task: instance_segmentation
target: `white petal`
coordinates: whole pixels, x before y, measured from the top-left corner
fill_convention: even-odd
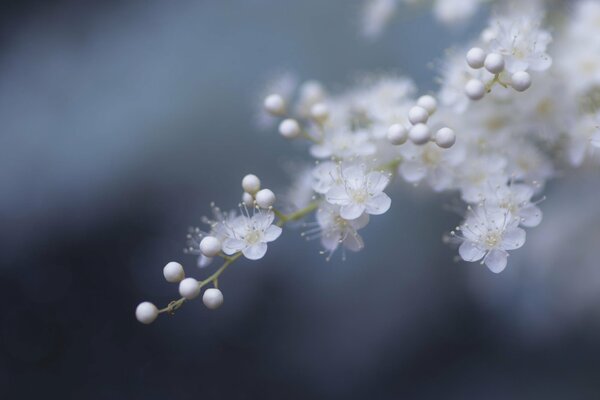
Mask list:
[[[310,153],[313,157],[322,159],[326,158],[331,157],[332,153],[331,149],[328,146],[324,145],[313,145],[310,149]]]
[[[528,206],[524,207],[519,210],[519,216],[521,219],[521,225],[527,227],[535,227],[540,224],[543,216],[542,212],[537,206],[533,205]]]
[[[202,254],[198,257],[198,259],[197,264],[199,268],[204,268],[210,265],[212,262],[214,258],[212,257],[207,257]]]
[[[502,240],[501,248],[504,250],[513,250],[522,247],[525,242],[526,237],[526,233],[523,229],[519,228],[514,228],[512,229],[508,229],[504,234]]]
[[[388,211],[391,205],[391,200],[389,196],[385,193],[381,192],[368,200],[365,206],[367,213],[374,215],[379,215],[384,213]]]
[[[364,227],[368,224],[369,220],[369,214],[365,213],[363,213],[360,217],[349,222],[350,226],[356,230],[362,229]]]
[[[242,251],[244,256],[248,259],[253,260],[257,260],[263,257],[265,254],[267,250],[267,244],[265,243],[260,242],[246,248]]]
[[[222,245],[222,249],[225,254],[230,255],[231,255],[241,250],[246,247],[246,244],[244,240],[233,238],[228,238],[223,241]]]
[[[507,264],[507,260],[508,254],[506,251],[495,249],[489,252],[485,258],[484,262],[491,271],[495,273],[499,273],[503,271]]]
[[[321,238],[321,243],[323,247],[327,250],[331,252],[335,250],[338,247],[340,239],[340,233],[337,231],[330,231],[332,232],[327,232],[322,235]]]
[[[400,172],[405,180],[411,183],[416,183],[423,179],[427,175],[427,170],[423,164],[419,162],[409,161],[405,161],[400,167]]]
[[[252,220],[257,229],[262,230],[264,230],[271,225],[274,219],[274,213],[269,211],[270,212],[264,212],[260,211],[262,212],[257,212],[252,218]]]
[[[479,261],[485,254],[485,250],[478,247],[476,243],[469,241],[464,241],[459,248],[459,254],[463,260],[470,262]]]
[[[363,205],[351,203],[352,204],[343,205],[340,210],[340,215],[343,219],[348,220],[353,220],[360,217],[363,213],[365,210],[365,206]]]
[[[338,205],[348,205],[351,201],[346,190],[344,186],[334,186],[327,192],[326,197],[327,202]]]
[[[346,237],[343,242],[344,247],[351,251],[356,252],[362,250],[364,247],[364,243],[361,237],[356,233],[351,233],[346,236]]]
[[[342,177],[344,181],[346,186],[351,189],[359,189],[364,187],[365,180],[366,178],[364,168],[360,166],[351,166],[344,169],[342,173]]]
[[[381,192],[385,189],[389,182],[389,178],[385,175],[379,172],[374,171],[367,175],[367,186],[369,194],[376,194]]]
[[[271,225],[265,230],[264,235],[264,241],[267,242],[271,242],[275,240],[280,236],[282,232],[282,228],[279,228],[281,227],[275,225]]]

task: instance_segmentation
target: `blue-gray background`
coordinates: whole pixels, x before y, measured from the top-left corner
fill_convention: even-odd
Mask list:
[[[430,62],[440,58],[447,47],[464,41],[481,27],[486,10],[466,29],[454,30],[438,26],[425,11],[404,13],[379,42],[369,43],[357,35],[358,2],[344,0],[96,1],[14,1],[2,2],[0,37],[0,394],[2,398],[152,399],[463,398],[598,398],[600,389],[600,277],[597,268],[598,214],[591,187],[598,185],[593,175],[563,178],[567,189],[551,188],[544,206],[548,220],[528,237],[529,248],[514,253],[508,270],[498,277],[479,265],[456,263],[454,251],[442,244],[441,237],[460,217],[444,209],[455,200],[398,183],[393,191],[393,207],[384,217],[374,218],[364,233],[367,249],[343,262],[336,257],[328,263],[318,254],[318,242],[305,243],[294,230],[287,231],[261,262],[238,262],[221,279],[226,304],[217,313],[206,310],[199,301],[185,305],[173,318],[161,318],[149,327],[137,323],[132,315],[137,302],[148,299],[162,305],[177,296],[177,288],[164,282],[161,270],[166,261],[180,260],[192,275],[201,276],[194,259],[181,253],[186,229],[208,211],[211,200],[229,208],[238,202],[242,174],[254,172],[275,189],[284,189],[290,177],[281,166],[306,159],[302,146],[291,146],[272,132],[260,132],[254,124],[261,86],[273,72],[290,69],[303,79],[316,78],[335,89],[345,86],[360,72],[402,72],[414,78],[424,92],[435,88]],[[565,211],[590,210],[575,219]]]

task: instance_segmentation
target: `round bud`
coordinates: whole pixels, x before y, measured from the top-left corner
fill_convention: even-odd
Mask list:
[[[218,255],[221,250],[221,244],[220,240],[213,236],[206,236],[201,240],[200,245],[200,250],[203,255],[207,257],[214,257]]]
[[[244,192],[242,196],[242,201],[244,205],[248,208],[252,208],[254,205],[254,197],[250,194],[246,192]]]
[[[528,90],[532,83],[531,75],[527,72],[523,71],[519,71],[512,74],[511,79],[511,86],[517,91],[522,92]]]
[[[414,125],[422,123],[426,123],[429,117],[429,113],[425,108],[418,106],[413,106],[409,111],[408,118],[410,122]]]
[[[267,189],[261,189],[256,195],[256,202],[258,206],[265,209],[270,207],[274,204],[276,199],[275,195],[271,190]]]
[[[422,145],[426,143],[430,140],[431,136],[429,127],[426,125],[421,123],[413,126],[409,132],[409,138],[413,143],[418,145]]]
[[[400,124],[394,124],[389,127],[386,135],[389,142],[394,145],[400,145],[404,144],[407,140],[408,136],[408,132],[406,128]]]
[[[469,50],[466,56],[467,63],[471,68],[478,69],[482,68],[484,65],[486,57],[486,53],[482,48],[474,47]]]
[[[486,56],[484,63],[485,68],[492,74],[498,74],[502,72],[505,68],[505,64],[504,57],[497,53],[491,53]]]
[[[180,282],[185,276],[184,270],[182,265],[176,262],[169,262],[163,269],[163,274],[167,282],[173,283]]]
[[[252,174],[247,174],[242,180],[242,187],[244,191],[253,194],[259,191],[260,189],[261,184],[260,180],[257,176]]]
[[[319,101],[325,96],[325,92],[322,85],[318,81],[310,80],[303,83],[300,87],[300,96],[303,101],[309,103],[314,103]]]
[[[200,268],[204,268],[210,265],[214,259],[215,258],[209,257],[207,257],[201,254],[198,258],[197,266]]]
[[[279,128],[279,132],[284,138],[291,139],[298,137],[301,133],[301,129],[298,123],[295,119],[285,119],[280,123]]]
[[[191,300],[197,297],[200,293],[201,289],[199,283],[196,279],[192,278],[186,278],[180,282],[179,287],[179,292],[181,296],[188,300]]]
[[[204,305],[208,308],[212,310],[219,308],[223,303],[223,294],[219,289],[215,288],[208,288],[204,293],[202,298]]]
[[[443,127],[436,132],[435,138],[435,142],[439,147],[447,149],[451,147],[455,144],[456,140],[456,136],[454,131],[447,127]]]
[[[468,97],[472,100],[478,100],[482,99],[485,95],[486,88],[483,82],[478,79],[472,79],[467,82],[465,88],[465,92]]]
[[[141,302],[137,307],[135,312],[136,318],[138,321],[144,324],[151,324],[157,317],[159,313],[157,307],[153,304],[149,302]]]
[[[265,98],[264,103],[264,107],[266,111],[275,116],[280,116],[285,114],[286,109],[285,100],[280,95],[276,94],[271,94]]]
[[[317,103],[312,106],[310,111],[311,115],[312,118],[321,123],[327,120],[329,116],[329,109],[326,104],[322,103]]]
[[[437,109],[437,101],[433,96],[427,95],[425,95],[420,97],[417,101],[417,106],[421,107],[427,110],[429,114],[430,115],[434,114]]]

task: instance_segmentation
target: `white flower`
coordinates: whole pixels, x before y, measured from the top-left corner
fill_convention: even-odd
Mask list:
[[[383,192],[389,182],[389,177],[380,172],[376,171],[367,172],[365,167],[356,165],[348,167],[342,169],[341,174],[342,184],[334,186],[327,192],[326,197],[328,203],[341,206],[340,212],[340,216],[347,220],[352,220],[360,217],[364,212],[374,215],[379,215],[384,213],[390,208],[391,200],[388,195]]]
[[[367,225],[369,221],[369,214],[363,214],[358,218],[349,221],[341,217],[339,212],[341,208],[324,203],[319,209],[316,214],[317,223],[319,224],[321,243],[325,249],[329,251],[330,257],[340,244],[345,248],[352,251],[360,251],[364,246],[363,241],[357,231]]]
[[[540,224],[542,217],[542,212],[531,200],[535,192],[534,188],[525,184],[513,184],[509,185],[500,185],[496,187],[486,196],[485,201],[486,206],[494,206],[508,211],[511,215],[519,220],[520,225],[527,227],[534,227]]]
[[[316,158],[323,159],[334,157],[341,159],[345,159],[355,157],[363,157],[373,155],[376,150],[375,145],[369,141],[370,138],[368,133],[364,131],[352,132],[344,130],[340,130],[327,134],[321,143],[314,145],[310,148],[311,155]]]
[[[455,169],[465,159],[465,150],[463,146],[455,145],[451,150],[443,149],[433,143],[429,143],[422,146],[418,146],[411,143],[406,143],[401,149],[405,161],[399,166],[399,172],[406,181],[412,183],[417,183],[425,179],[435,191],[449,190],[454,183]]]
[[[552,58],[546,53],[547,47],[553,39],[550,33],[540,28],[540,20],[527,16],[513,16],[498,18],[492,20],[490,34],[492,38],[488,51],[498,53],[502,55],[506,64],[506,70],[511,73],[530,70],[537,71],[546,71],[552,64]]]
[[[245,257],[251,260],[257,260],[263,257],[267,250],[267,243],[275,240],[281,235],[282,229],[276,225],[272,225],[274,218],[273,212],[258,211],[252,217],[244,215],[238,217],[228,225],[228,236],[223,240],[222,249],[225,254],[231,255],[241,251]]]
[[[457,24],[463,22],[473,16],[479,8],[481,0],[437,0],[434,4],[433,11],[436,18],[441,21],[447,24]]]
[[[507,250],[519,249],[525,242],[526,234],[524,230],[518,227],[520,221],[514,218],[507,210],[498,208],[488,208],[483,206],[472,210],[464,223],[460,228],[463,242],[459,248],[459,254],[463,260],[472,262],[481,260],[492,272],[499,273],[506,267],[508,254]]]
[[[312,185],[314,191],[320,194],[326,194],[330,190],[332,186],[342,183],[340,172],[340,164],[333,162],[324,162],[319,164],[312,170],[312,175],[314,179]]]

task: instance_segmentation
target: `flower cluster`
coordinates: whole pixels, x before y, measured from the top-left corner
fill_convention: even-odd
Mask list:
[[[398,177],[412,185],[425,184],[434,191],[455,193],[465,204],[464,220],[449,235],[463,261],[480,262],[497,274],[506,268],[509,252],[525,245],[527,229],[537,227],[543,219],[539,206],[545,184],[567,165],[580,166],[600,143],[600,2],[583,0],[570,5],[568,19],[546,14],[542,0],[524,3],[515,1],[501,2],[485,30],[469,46],[449,53],[441,64],[439,91],[418,97],[414,83],[405,77],[380,76],[363,79],[344,92],[330,93],[317,81],[298,82],[287,75],[271,84],[262,104],[261,121],[278,122],[278,132],[284,139],[304,141],[312,162],[300,172],[286,197],[286,214],[275,207],[276,198],[272,190],[261,188],[260,178],[251,174],[244,177],[240,212],[224,212],[213,206],[213,217],[203,219],[210,229],[191,228],[186,252],[198,255],[198,266],[207,267],[216,258],[223,258],[224,264],[203,282],[185,277],[181,265],[171,263],[165,267],[164,275],[168,282],[179,282],[180,299],[159,310],[149,302],[139,305],[137,319],[148,324],[161,312],[173,312],[185,301],[196,297],[207,283],[214,286],[204,303],[215,309],[222,301],[217,279],[228,266],[242,256],[253,261],[264,257],[268,244],[279,237],[285,224],[314,214],[314,221],[305,223],[305,238],[319,240],[328,260],[338,249],[356,251],[365,247],[359,231],[366,227],[372,217],[384,214],[391,208],[388,186]],[[473,14],[481,1],[435,1],[434,11],[448,20],[458,20]],[[370,0],[367,14],[376,24],[369,28],[374,35],[380,28],[374,26],[389,19],[400,0]],[[547,21],[560,21],[546,28]]]

